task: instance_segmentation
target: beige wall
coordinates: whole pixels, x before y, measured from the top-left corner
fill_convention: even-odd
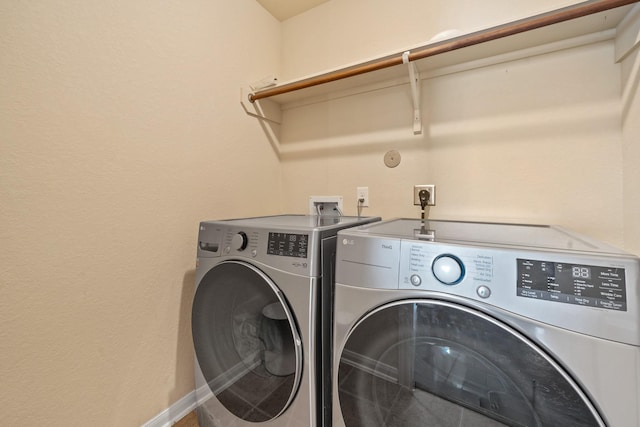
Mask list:
[[[520,19],[580,2],[575,0],[492,0],[480,2],[476,0],[409,0],[387,1],[355,0],[333,0],[322,4],[306,13],[297,16],[283,22],[283,58],[282,79],[291,79],[358,62],[422,45],[433,37],[444,32],[456,31],[466,33]]]
[[[7,425],[138,426],[194,389],[190,318],[197,222],[204,219],[305,211],[309,194],[344,194],[346,213],[355,213],[355,186],[370,186],[371,207],[364,212],[389,217],[418,215],[409,198],[414,183],[436,183],[439,201],[431,216],[561,223],[639,252],[638,195],[639,129],[631,117],[638,116],[638,97],[630,96],[621,130],[619,94],[630,85],[610,59],[612,45],[605,43],[428,79],[423,84],[425,134],[415,138],[410,129],[410,101],[404,89],[390,89],[285,111],[281,144],[290,151],[279,160],[258,122],[242,113],[238,88],[272,73],[289,79],[423,42],[446,28],[473,29],[565,5],[562,1],[493,2],[430,2],[405,0],[387,5],[359,0],[335,0],[280,25],[253,0],[219,1],[68,1],[0,2],[0,275],[0,351],[2,422]],[[400,167],[390,170],[381,163],[384,152],[397,148],[403,156]]]
[[[194,286],[195,245],[199,220],[276,213],[280,211],[280,175],[278,161],[258,123],[244,114],[239,103],[240,86],[274,72],[279,65],[280,24],[253,0],[215,1],[151,1],[46,0],[26,2],[0,1],[0,299],[0,397],[3,426],[139,426],[193,390],[193,357],[190,330],[190,307]]]
[[[308,195],[343,195],[346,213],[356,213],[356,186],[369,186],[370,205],[363,213],[387,218],[403,216],[419,218],[419,208],[412,206],[413,184],[437,184],[437,206],[430,209],[431,218],[440,218],[560,224],[630,250],[639,248],[625,238],[634,214],[638,215],[637,192],[623,191],[623,150],[620,120],[621,90],[621,66],[614,62],[614,44],[612,40],[441,75],[424,73],[422,99],[424,135],[413,136],[410,92],[407,85],[382,89],[329,101],[289,106],[284,112],[281,143],[287,153],[283,158],[285,210],[306,212]],[[489,21],[488,10],[495,11],[493,23],[503,22],[522,7],[532,13],[565,5],[561,3],[518,2],[518,7],[501,2],[440,4],[446,22],[411,0],[399,4],[406,13],[403,23],[387,24],[393,12],[371,3],[362,13],[342,17],[342,11],[360,4],[359,0],[332,1],[284,23],[285,71],[290,75],[309,73],[307,63],[324,70],[345,62],[343,57],[376,44],[367,54],[372,57],[376,49],[391,51],[385,40],[414,45],[447,28],[471,29]],[[330,28],[342,38],[319,38],[315,50],[303,50],[305,38]],[[397,149],[403,158],[399,167],[390,170],[382,163],[385,151]],[[637,163],[637,138],[631,136],[624,147]],[[634,160],[624,159],[626,170]],[[432,25],[420,25],[422,18]],[[628,173],[627,184],[635,178]],[[425,31],[420,40],[419,29]]]
[[[638,89],[640,82],[640,42],[632,53],[626,57],[623,64],[623,91],[622,118],[623,140],[624,198],[624,239],[627,249],[640,255],[640,119],[640,98]],[[640,7],[637,11],[638,27],[640,29]]]

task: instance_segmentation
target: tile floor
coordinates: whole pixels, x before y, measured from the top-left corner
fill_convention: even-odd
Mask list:
[[[280,377],[272,375],[262,375],[258,372],[250,371],[227,389],[215,396],[227,409],[236,414],[240,414],[243,419],[254,422],[264,422],[279,414],[289,399],[295,376],[291,375]]]

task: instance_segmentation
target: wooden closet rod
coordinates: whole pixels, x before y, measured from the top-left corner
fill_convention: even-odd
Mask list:
[[[410,51],[408,57],[409,61],[413,61],[510,36],[551,25],[635,3],[640,0],[591,0],[550,12],[458,37]],[[403,60],[403,52],[402,52],[368,62],[306,79],[263,90],[248,95],[249,101],[253,103],[257,100],[311,87],[402,64]]]

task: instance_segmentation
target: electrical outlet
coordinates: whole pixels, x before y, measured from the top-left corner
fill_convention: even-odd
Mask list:
[[[357,187],[357,201],[358,205],[364,207],[368,207],[369,205],[369,192],[368,187]]]
[[[435,185],[414,185],[413,191],[414,199],[413,203],[417,206],[421,206],[419,194],[420,190],[427,190],[430,195],[426,206],[436,206],[436,189]]]

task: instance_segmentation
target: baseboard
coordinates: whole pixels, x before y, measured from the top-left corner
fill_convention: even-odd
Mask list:
[[[177,401],[168,408],[163,411],[150,420],[143,424],[141,427],[170,427],[196,408],[196,395],[195,390]]]

